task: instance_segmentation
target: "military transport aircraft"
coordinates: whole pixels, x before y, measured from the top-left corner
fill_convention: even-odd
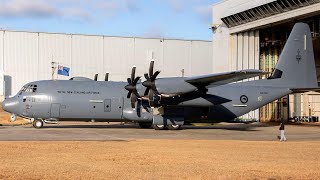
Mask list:
[[[293,29],[272,75],[267,79],[239,82],[242,80],[255,77],[265,73],[259,70],[245,70],[191,77],[185,77],[157,78],[160,71],[153,72],[154,61],[150,63],[149,73],[145,74],[146,81],[141,82],[139,77],[135,77],[136,66],[132,68],[131,77],[125,82],[97,81],[86,78],[72,78],[68,80],[49,80],[32,82],[27,84],[13,97],[5,99],[2,104],[4,110],[13,114],[14,119],[16,115],[32,120],[34,128],[42,128],[44,123],[50,123],[65,120],[125,121],[137,122],[143,128],[152,127],[157,130],[168,129],[177,130],[186,122],[203,122],[228,121],[254,110],[295,91],[306,91],[317,87],[317,81],[313,49],[310,30],[308,25],[303,23],[297,23]]]

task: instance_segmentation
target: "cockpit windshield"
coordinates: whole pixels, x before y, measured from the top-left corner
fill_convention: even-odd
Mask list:
[[[38,86],[34,84],[30,84],[25,86],[20,90],[20,94],[19,92],[20,96],[23,92],[30,93],[34,93],[38,90],[37,89]]]

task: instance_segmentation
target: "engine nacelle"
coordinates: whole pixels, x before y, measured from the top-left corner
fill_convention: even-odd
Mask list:
[[[131,108],[130,108],[123,110],[123,118],[128,120],[140,122],[138,121],[152,121],[153,117],[152,113],[145,112],[141,112],[139,117],[138,114],[136,110]]]
[[[159,94],[160,94],[165,97],[171,97],[191,92],[196,91],[198,88],[189,83],[184,80],[185,78],[180,77],[176,77],[174,78],[170,78],[156,79],[155,82],[155,86]]]

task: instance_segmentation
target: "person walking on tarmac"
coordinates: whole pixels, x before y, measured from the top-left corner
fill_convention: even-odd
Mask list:
[[[280,141],[286,141],[285,133],[285,129],[284,120],[281,120],[280,127],[279,126],[280,134]]]

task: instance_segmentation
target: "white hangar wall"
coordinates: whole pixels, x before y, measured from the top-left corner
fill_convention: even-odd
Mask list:
[[[223,0],[213,5],[212,17],[213,21],[213,26],[217,27],[213,34],[213,54],[215,58],[213,59],[214,63],[214,67],[213,68],[215,72],[223,72],[237,70],[248,69],[259,69],[259,30],[250,30],[237,32],[233,32],[222,22],[221,18],[230,15],[243,11],[274,1],[274,0]]]
[[[126,37],[115,37],[84,35],[58,34],[31,32],[0,31],[0,68],[4,74],[4,88],[0,88],[0,95],[6,96],[15,95],[23,85],[31,81],[51,79],[51,62],[53,61],[71,68],[71,72],[69,77],[54,75],[59,79],[68,79],[74,76],[81,76],[91,78],[97,73],[99,74],[99,80],[103,80],[106,72],[110,73],[109,80],[114,81],[125,81],[130,74],[133,65],[137,66],[137,75],[141,76],[148,71],[149,63],[151,59],[155,59],[155,70],[162,70],[159,77],[178,76],[182,76],[182,69],[184,69],[184,75],[187,76],[213,73],[212,50],[212,42],[208,41],[161,39],[153,39]]]
[[[267,3],[271,0],[258,1],[240,0],[223,0],[213,5],[213,26],[217,27],[213,33],[213,56],[215,57],[213,60],[214,64],[213,68],[214,72],[224,72],[247,69],[259,69],[259,58],[260,54],[259,47],[259,30],[251,30],[243,32],[231,33],[229,28],[222,22],[221,18],[231,14],[240,12],[265,3]],[[248,119],[259,119],[259,110],[255,110],[243,116],[243,118]]]

